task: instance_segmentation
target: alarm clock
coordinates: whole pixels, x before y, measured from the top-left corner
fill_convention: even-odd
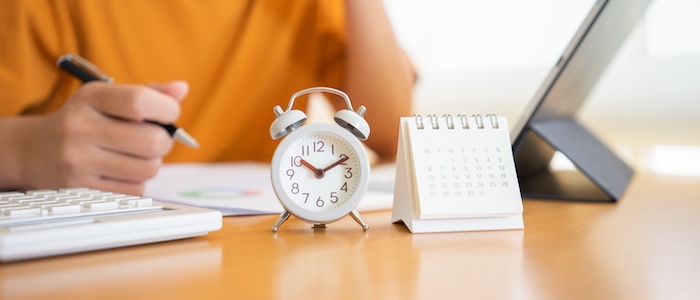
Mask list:
[[[364,118],[366,107],[360,106],[355,112],[347,94],[337,89],[326,87],[314,87],[299,91],[291,96],[286,112],[278,105],[273,108],[276,117],[270,127],[270,134],[273,140],[284,137],[275,150],[271,163],[271,180],[274,191],[284,209],[271,229],[274,233],[292,215],[313,225],[314,228],[324,228],[329,224],[349,214],[365,231],[370,227],[361,219],[356,208],[367,190],[370,172],[370,165],[367,154],[361,142],[368,138],[370,131],[369,125]],[[334,117],[336,124],[322,123],[311,123],[304,125],[307,118],[304,112],[292,109],[295,99],[303,95],[317,92],[334,94],[346,100],[347,109],[339,110]]]

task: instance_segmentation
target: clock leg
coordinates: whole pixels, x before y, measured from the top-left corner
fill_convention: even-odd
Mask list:
[[[290,214],[290,213],[285,210],[280,215],[278,219],[275,223],[271,228],[272,232],[277,232],[277,231],[282,224],[283,223],[289,218]]]
[[[359,214],[356,209],[353,209],[351,213],[350,214],[353,219],[362,227],[363,231],[367,231],[369,229],[369,225],[366,224],[361,218]]]

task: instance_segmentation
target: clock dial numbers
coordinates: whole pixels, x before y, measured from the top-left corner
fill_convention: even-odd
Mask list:
[[[305,209],[315,211],[323,211],[330,210],[342,205],[349,200],[356,191],[359,184],[359,178],[354,173],[359,167],[358,156],[349,144],[334,134],[323,132],[316,132],[300,137],[285,150],[285,160],[290,162],[289,168],[280,171],[281,182],[286,193],[293,202]],[[327,167],[321,169],[318,165]]]

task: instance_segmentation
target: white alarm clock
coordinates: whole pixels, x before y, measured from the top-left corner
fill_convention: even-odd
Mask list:
[[[362,105],[355,112],[347,94],[339,90],[326,87],[315,87],[296,92],[290,99],[287,110],[283,111],[279,105],[273,108],[276,118],[269,129],[273,140],[286,136],[276,148],[271,163],[271,179],[274,191],[285,210],[271,228],[274,233],[292,215],[313,224],[315,228],[325,228],[325,224],[335,221],[349,214],[366,231],[369,227],[360,217],[356,207],[363,198],[368,186],[370,167],[367,154],[361,142],[368,138],[370,130],[369,126],[363,116],[367,109]],[[317,92],[331,93],[344,98],[348,108],[338,111],[334,118],[337,125],[325,123],[312,123],[303,125],[307,118],[303,111],[291,109],[295,99],[303,95]]]

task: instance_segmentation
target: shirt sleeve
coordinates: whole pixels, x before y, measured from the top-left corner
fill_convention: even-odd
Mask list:
[[[65,29],[70,24],[64,21],[66,17],[61,12],[65,10],[57,6],[60,1],[33,1],[9,0],[3,2],[3,8],[0,13],[0,116],[7,116],[25,113],[33,107],[42,106],[48,106],[55,96],[58,80],[60,76],[55,64],[56,59],[60,56],[62,49],[67,49],[66,45],[70,42],[70,31]]]

